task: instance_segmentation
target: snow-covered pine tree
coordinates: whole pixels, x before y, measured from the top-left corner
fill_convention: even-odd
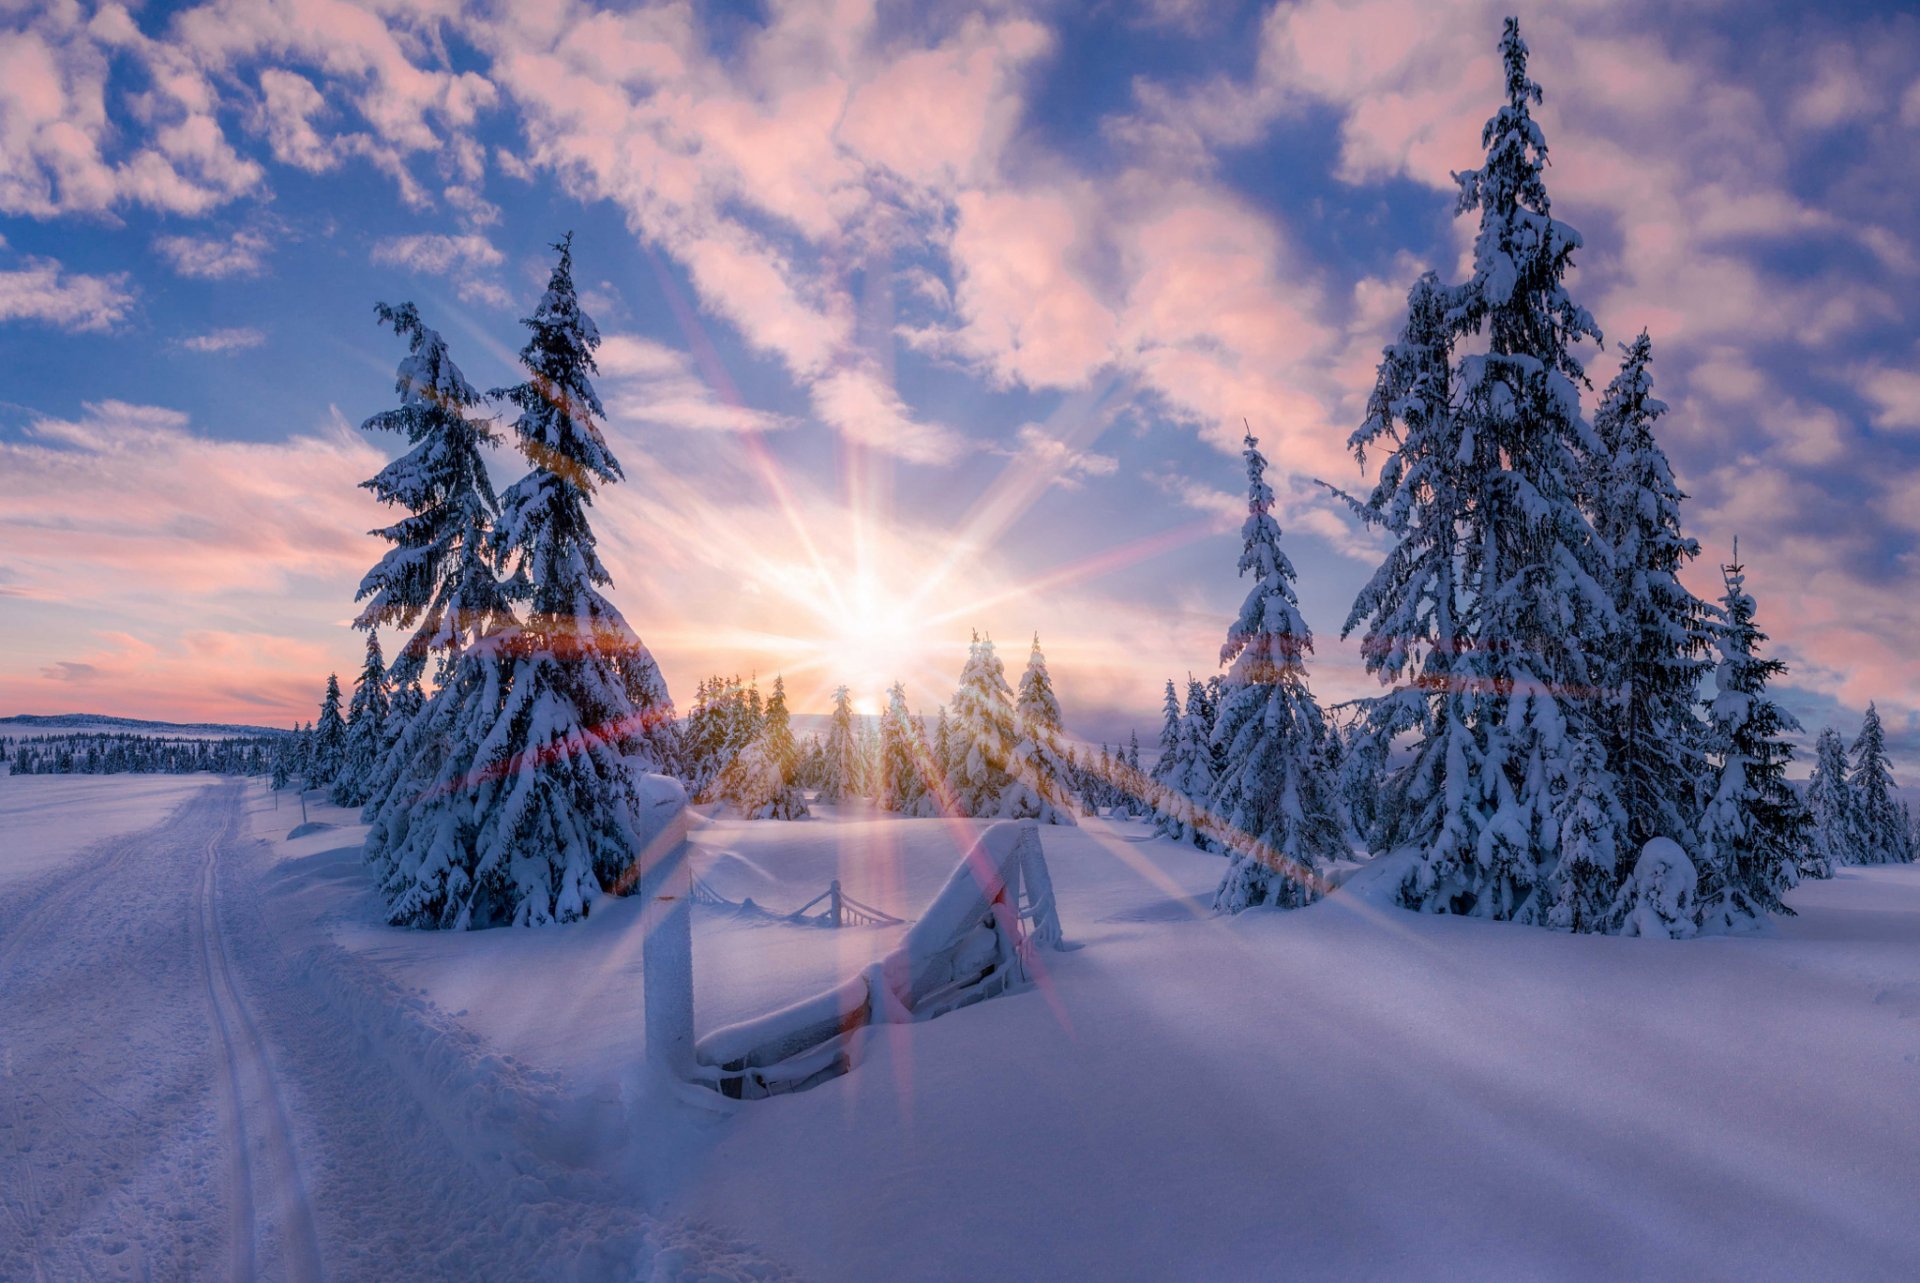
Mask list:
[[[1173,677],[1166,678],[1163,700],[1163,720],[1158,740],[1159,752],[1149,777],[1155,791],[1151,799],[1150,818],[1156,832],[1164,835],[1178,829],[1180,822],[1180,807],[1177,800],[1178,795],[1167,780],[1180,769],[1174,755],[1179,741],[1182,710]]]
[[[857,724],[858,736],[858,792],[864,797],[877,798],[881,792],[882,762],[882,746],[879,719],[863,716]]]
[[[1601,688],[1605,693],[1604,743],[1606,762],[1617,780],[1625,817],[1624,849],[1636,852],[1657,835],[1691,846],[1694,818],[1710,784],[1696,707],[1710,643],[1705,606],[1680,584],[1678,573],[1699,554],[1699,544],[1681,532],[1679,508],[1684,499],[1654,432],[1667,407],[1652,396],[1651,340],[1644,330],[1623,351],[1622,367],[1603,394],[1593,425],[1600,446],[1591,486],[1594,530],[1613,555],[1607,581],[1618,627],[1607,637]]]
[[[329,673],[318,720],[315,726],[308,761],[308,773],[305,781],[308,787],[329,788],[345,768],[347,738],[345,722],[341,710],[341,691],[336,674]]]
[[[1806,840],[1807,818],[1804,805],[1786,782],[1785,770],[1793,755],[1786,733],[1799,729],[1794,719],[1766,695],[1770,680],[1786,671],[1785,662],[1756,653],[1767,637],[1755,625],[1755,600],[1747,593],[1736,546],[1734,561],[1722,567],[1725,584],[1715,642],[1721,658],[1715,672],[1716,695],[1711,705],[1710,745],[1718,765],[1717,785],[1700,824],[1699,897],[1702,932],[1716,934],[1745,930],[1771,913],[1791,913],[1780,898],[1794,884],[1800,849]]]
[[[395,728],[363,813],[370,823],[365,848],[394,925],[449,927],[463,919],[477,861],[475,759],[502,706],[506,688],[505,652],[515,639],[515,620],[490,559],[489,544],[498,507],[482,451],[496,439],[490,420],[478,413],[482,400],[453,362],[440,335],[423,323],[413,305],[381,306],[376,315],[410,345],[395,378],[400,405],[367,418],[363,430],[399,432],[412,448],[365,484],[383,503],[405,509],[410,515],[377,533],[394,545],[362,581],[356,599],[369,599],[356,624],[371,630],[383,625],[412,630],[388,673],[399,689],[391,720]],[[432,656],[439,656],[433,696],[423,701],[420,680]]]
[[[479,413],[483,399],[452,361],[441,334],[425,325],[412,302],[393,307],[377,304],[377,319],[410,344],[395,376],[400,405],[367,418],[362,430],[399,432],[412,448],[363,485],[385,504],[405,509],[409,516],[374,533],[394,545],[362,580],[355,599],[367,601],[355,625],[368,631],[384,625],[413,630],[394,658],[388,677],[396,689],[424,677],[430,655],[450,656],[510,616],[491,565],[487,545],[499,507],[486,467],[484,450],[498,440],[491,419]]]
[[[1386,560],[1358,597],[1346,630],[1363,625],[1369,669],[1399,689],[1373,702],[1368,719],[1381,736],[1410,734],[1412,758],[1389,785],[1387,800],[1400,825],[1395,840],[1416,852],[1400,894],[1409,907],[1506,919],[1519,911],[1551,864],[1557,840],[1552,804],[1564,777],[1570,734],[1589,730],[1594,718],[1577,693],[1594,689],[1593,655],[1617,624],[1603,581],[1609,559],[1578,503],[1598,443],[1578,412],[1584,372],[1574,349],[1599,331],[1563,286],[1580,235],[1552,217],[1543,178],[1548,148],[1530,109],[1543,95],[1527,74],[1527,48],[1510,18],[1501,40],[1507,99],[1483,129],[1486,164],[1459,174],[1459,211],[1480,213],[1471,280],[1446,288],[1429,274],[1414,285],[1400,339],[1386,350],[1366,420],[1349,442],[1362,462],[1370,445],[1388,450],[1377,486],[1357,510],[1396,538]],[[1454,358],[1455,347],[1476,338],[1487,350]]]
[[[797,780],[798,747],[793,737],[782,677],[776,676],[773,691],[761,710],[758,736],[733,756],[718,778],[716,792],[745,818],[796,820],[810,815]]]
[[[1626,828],[1626,817],[1606,765],[1606,755],[1595,736],[1581,736],[1575,741],[1568,763],[1565,787],[1554,808],[1558,829],[1558,859],[1544,886],[1544,893],[1530,901],[1522,914],[1553,929],[1578,933],[1608,932],[1616,926],[1614,906],[1621,882],[1621,840]]]
[[[386,738],[381,750],[383,756],[391,751],[404,734],[408,726],[421,712],[425,705],[425,697],[419,679],[394,685],[386,728]],[[376,771],[376,783],[379,777]]]
[[[1366,851],[1377,851],[1383,844],[1383,834],[1394,829],[1393,816],[1380,794],[1387,777],[1387,746],[1369,719],[1362,717],[1344,731],[1345,748],[1336,785],[1350,830],[1350,838]]]
[[[1249,490],[1239,574],[1254,581],[1221,650],[1221,663],[1229,668],[1213,737],[1226,746],[1226,771],[1216,783],[1207,807],[1217,826],[1214,834],[1232,856],[1214,900],[1217,909],[1235,913],[1255,906],[1300,907],[1318,899],[1323,890],[1322,868],[1347,854],[1331,784],[1320,772],[1318,755],[1325,719],[1308,686],[1305,662],[1313,647],[1310,632],[1296,605],[1293,567],[1280,545],[1281,531],[1272,514],[1274,495],[1265,478],[1267,463],[1249,429],[1243,451]]]
[[[951,726],[947,706],[943,704],[939,709],[927,766],[927,781],[929,790],[935,799],[939,813],[947,813],[950,809],[951,786],[949,778],[949,766],[954,750]]]
[[[1827,726],[1816,737],[1813,765],[1805,795],[1810,821],[1806,849],[1799,867],[1803,876],[1820,879],[1833,877],[1836,866],[1860,863],[1855,843],[1854,806],[1844,742],[1838,732]]]
[[[1137,731],[1129,730],[1129,746],[1124,763],[1125,789],[1125,802],[1129,818],[1141,818],[1147,813],[1145,776],[1141,768],[1140,749]]]
[[[765,704],[762,736],[768,744],[781,770],[783,784],[793,785],[799,757],[799,749],[791,728],[791,718],[785,695],[783,676],[776,674],[772,693]]]
[[[1166,779],[1168,817],[1160,832],[1173,840],[1209,850],[1219,849],[1210,809],[1216,783],[1210,741],[1213,730],[1213,710],[1204,684],[1189,676],[1185,710],[1177,727],[1173,766]]]
[[[587,512],[596,488],[622,480],[622,473],[596,422],[605,412],[591,382],[599,331],[578,306],[569,235],[554,247],[559,255],[544,296],[524,323],[532,334],[519,355],[530,377],[495,394],[520,409],[512,428],[532,470],[505,493],[495,543],[513,567],[508,596],[527,604],[526,622],[512,649],[512,675],[504,707],[478,753],[477,860],[470,894],[458,925],[535,925],[584,918],[599,894],[632,892],[639,847],[635,818],[640,802],[629,749],[657,768],[644,735],[645,716],[632,702],[630,675],[644,647],[618,611],[598,590],[611,582],[597,555]]]
[[[833,693],[834,706],[824,747],[823,779],[818,794],[818,801],[836,804],[857,793],[859,770],[858,756],[849,689],[841,684]]]
[[[1016,818],[1035,818],[1046,824],[1075,825],[1065,777],[1065,761],[1061,746],[1061,713],[1036,632],[1015,704],[1016,726],[1019,738],[1011,759],[1017,797],[1010,813]]]
[[[1850,776],[1852,843],[1859,864],[1906,863],[1912,859],[1908,826],[1901,812],[1897,792],[1886,753],[1884,729],[1875,704],[1870,703],[1853,746]]]
[[[928,817],[937,814],[937,806],[927,787],[923,766],[927,750],[909,713],[902,683],[897,681],[888,689],[888,702],[881,721],[881,750],[877,800],[883,809],[909,816]]]
[[[1009,814],[1014,792],[1010,766],[1016,740],[1012,692],[990,638],[976,634],[953,701],[953,731],[957,757],[952,780],[956,806],[962,815],[978,817],[1003,817]]]
[[[349,706],[345,763],[329,794],[334,805],[358,807],[367,802],[380,783],[380,772],[387,744],[391,702],[387,673],[376,629],[368,628],[365,660]]]

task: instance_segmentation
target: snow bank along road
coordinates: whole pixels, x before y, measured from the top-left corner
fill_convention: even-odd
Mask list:
[[[108,840],[37,877],[0,884],[0,1280],[79,1279],[630,1278],[688,1258],[685,1245],[657,1254],[660,1236],[557,1140],[568,1130],[544,1113],[542,1086],[431,1019],[433,1013],[309,934],[263,921],[262,870],[240,828],[241,784],[225,783],[195,792],[156,828]]]

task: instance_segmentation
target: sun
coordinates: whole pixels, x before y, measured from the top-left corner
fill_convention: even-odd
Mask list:
[[[833,634],[827,640],[842,676],[851,689],[859,690],[861,704],[876,701],[878,693],[895,680],[906,679],[925,662],[936,644],[916,621],[910,598],[885,590],[873,575],[862,575],[844,592],[832,619],[827,621]]]

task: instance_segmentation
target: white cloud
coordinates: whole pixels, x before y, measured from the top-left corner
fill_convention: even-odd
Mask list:
[[[848,440],[914,463],[940,464],[951,463],[970,448],[966,438],[944,426],[918,419],[877,371],[865,366],[841,368],[812,384],[812,399],[816,415]]]
[[[242,229],[225,238],[170,235],[157,238],[153,244],[179,275],[191,278],[219,280],[258,275],[263,269],[269,242],[266,236],[258,231]]]
[[[734,392],[724,399],[694,371],[686,355],[639,336],[606,334],[596,356],[600,372],[599,389],[613,421],[698,431],[751,432],[777,431],[794,426],[796,420],[741,404]]]
[[[1865,371],[1860,375],[1860,387],[1876,407],[1872,419],[1875,426],[1886,429],[1907,431],[1920,430],[1920,371],[1901,368],[1879,368]]]
[[[1118,461],[1114,457],[1077,449],[1037,424],[1026,424],[1017,431],[1015,448],[998,451],[1012,458],[1022,467],[1030,468],[1047,477],[1048,484],[1067,490],[1079,490],[1086,478],[1113,476],[1118,470]]]
[[[69,331],[105,331],[124,320],[136,301],[124,274],[94,275],[69,272],[56,259],[23,257],[12,269],[0,269],[0,322],[20,320],[36,321]]]
[[[218,329],[202,334],[186,337],[176,341],[176,345],[183,350],[205,354],[220,354],[259,347],[266,342],[266,335],[255,327],[231,327]]]
[[[416,273],[451,277],[457,294],[464,300],[503,309],[511,306],[512,298],[489,272],[504,263],[505,257],[485,236],[475,233],[459,234],[420,234],[387,238],[376,243],[370,256],[375,264],[400,267]]]

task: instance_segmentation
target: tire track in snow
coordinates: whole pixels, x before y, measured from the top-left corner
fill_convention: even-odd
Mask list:
[[[236,1280],[258,1277],[263,1234],[256,1193],[261,1180],[280,1240],[285,1277],[298,1283],[317,1282],[325,1277],[313,1214],[294,1145],[288,1111],[262,1037],[235,979],[218,913],[218,856],[232,826],[230,817],[207,842],[201,871],[196,933],[211,1020],[223,1054],[227,1134],[233,1167],[230,1183],[231,1269]],[[263,1161],[257,1169],[254,1162],[256,1150]]]

